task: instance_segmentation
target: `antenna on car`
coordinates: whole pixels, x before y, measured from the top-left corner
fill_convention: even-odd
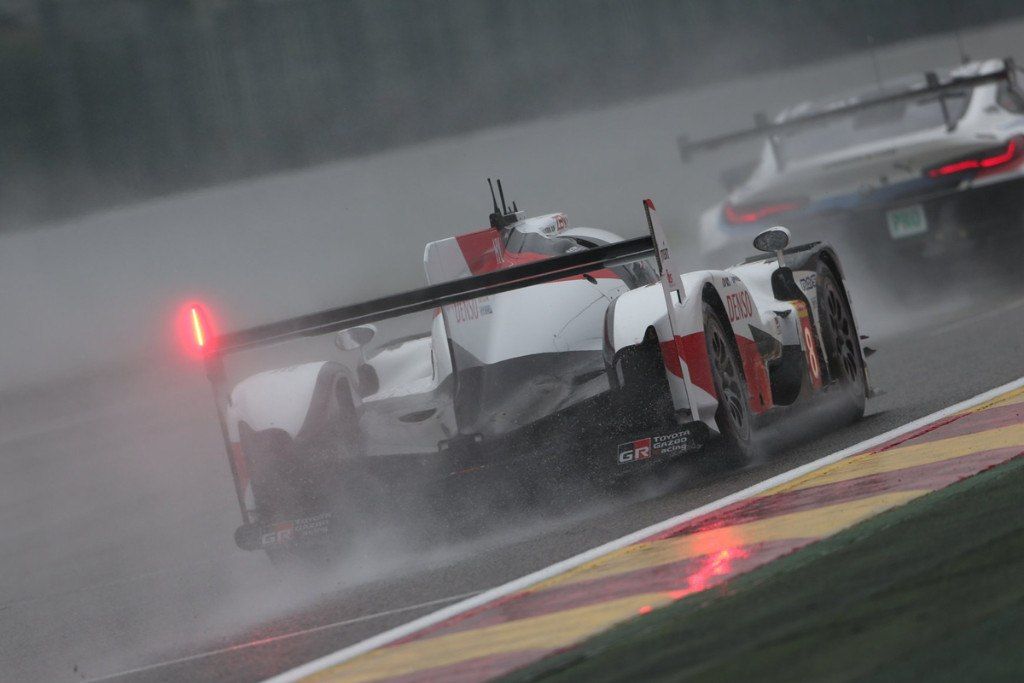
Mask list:
[[[501,206],[503,214],[508,214],[507,208],[503,191],[501,179],[497,179],[497,184],[501,201]]]
[[[494,215],[499,215],[499,209],[495,195],[494,188],[492,183],[491,178],[486,178],[489,186],[493,204],[493,211]]]
[[[517,222],[517,207],[513,202],[513,210],[509,212],[506,202],[503,191],[502,183],[500,179],[496,179],[499,195],[501,199],[501,204],[500,209],[494,191],[494,187],[490,178],[488,178],[488,183],[491,192],[493,208],[493,212],[489,217],[490,227],[497,229],[505,228]]]

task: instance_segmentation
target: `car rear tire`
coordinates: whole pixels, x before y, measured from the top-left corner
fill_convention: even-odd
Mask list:
[[[341,555],[352,534],[348,515],[354,510],[367,511],[377,498],[374,479],[363,472],[357,461],[362,451],[362,440],[358,420],[346,379],[334,377],[330,379],[333,391],[324,395],[332,402],[321,411],[310,410],[311,415],[322,413],[322,423],[308,435],[302,431],[294,438],[281,429],[254,431],[243,421],[239,427],[242,451],[247,459],[253,495],[259,523],[272,524],[313,517],[328,512],[333,515],[329,531],[325,536],[310,538],[298,543],[267,548],[267,553],[274,565],[325,565]]]
[[[837,393],[842,419],[853,422],[864,415],[866,401],[866,376],[859,336],[847,298],[832,271],[826,264],[820,264],[817,274],[817,315],[830,375],[838,384]]]
[[[648,328],[643,343],[622,349],[617,355],[613,366],[608,369],[610,383],[617,391],[618,410],[614,426],[628,431],[649,428],[660,428],[673,423],[674,408],[672,403],[671,392],[665,373],[665,364],[657,335],[653,328]],[[610,416],[606,416],[602,422],[608,428]]]
[[[718,403],[715,419],[724,442],[728,459],[734,464],[743,464],[749,461],[757,451],[752,413],[741,359],[731,329],[714,306],[705,301],[703,308],[703,314],[706,346]]]
[[[326,566],[340,557],[351,534],[335,502],[338,492],[350,489],[352,475],[344,469],[345,452],[340,448],[328,458],[322,455],[314,462],[307,462],[308,454],[296,448],[285,434],[281,439],[265,441],[257,447],[259,439],[243,439],[243,451],[249,446],[248,454],[253,467],[253,493],[260,520],[265,525],[305,518],[329,511],[334,514],[329,535],[292,544],[269,547],[264,551],[275,566],[288,568]],[[272,450],[267,447],[278,441],[279,447]]]

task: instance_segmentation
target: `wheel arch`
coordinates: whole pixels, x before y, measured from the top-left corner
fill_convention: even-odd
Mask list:
[[[701,289],[701,298],[702,302],[709,304],[721,318],[727,332],[732,338],[733,343],[735,343],[735,332],[730,322],[721,294],[711,281],[706,281]]]
[[[701,302],[709,304],[719,318],[728,337],[741,362],[739,368],[746,386],[751,410],[756,414],[764,413],[774,405],[767,367],[754,340],[753,328],[761,323],[761,313],[757,303],[759,299],[743,279],[726,272],[710,272],[703,280],[700,291]],[[726,296],[733,297],[733,301],[726,307]],[[729,310],[737,311],[735,315],[730,315]],[[708,370],[710,374],[710,360],[706,360],[709,366]],[[722,289],[729,289],[726,294]]]
[[[830,270],[839,288],[840,293],[849,309],[856,332],[860,335],[861,327],[846,280],[842,263],[836,251],[830,244],[824,242],[812,243],[812,248],[803,253],[786,256],[786,264],[794,270],[812,270],[817,271],[818,265],[823,265]],[[861,360],[866,367],[866,359],[861,348]],[[817,310],[812,313],[817,319]]]
[[[610,363],[615,353],[625,348],[642,344],[648,341],[649,331],[653,329],[661,342],[666,343],[673,339],[671,325],[668,320],[663,293],[659,285],[650,285],[625,292],[613,300],[606,310],[604,325],[604,345],[606,361]]]
[[[315,427],[315,423],[322,419],[320,413],[327,409],[332,400],[340,407],[345,401],[358,414],[362,407],[361,397],[358,393],[358,381],[351,369],[336,361],[319,361],[258,373],[241,381],[231,390],[228,417],[229,432],[233,441],[238,441],[238,425],[244,421],[252,430],[281,429],[293,439]]]

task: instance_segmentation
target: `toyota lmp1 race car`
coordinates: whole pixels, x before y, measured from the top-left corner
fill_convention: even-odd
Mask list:
[[[680,136],[679,147],[685,163],[696,153],[731,143],[767,138],[753,167],[726,170],[721,179],[731,192],[728,198],[701,215],[701,251],[708,257],[732,258],[761,230],[780,221],[795,230],[806,231],[870,257],[885,272],[884,264],[945,263],[943,256],[975,249],[985,256],[1003,256],[1003,263],[1017,269],[1024,235],[1024,96],[1019,81],[1019,70],[1010,59],[967,63],[940,76],[931,72],[882,84],[881,88],[830,101],[800,104],[782,112],[772,124],[760,113],[753,128],[696,142]]]
[[[184,316],[211,381],[243,521],[235,540],[242,549],[266,549],[272,557],[309,556],[341,546],[362,506],[402,498],[387,492],[401,482],[453,481],[489,471],[521,473],[546,452],[563,471],[614,475],[632,472],[701,448],[710,438],[720,437],[728,457],[741,461],[758,448],[758,430],[802,405],[828,405],[831,419],[849,421],[862,415],[868,390],[864,355],[837,254],[823,242],[787,248],[789,233],[783,228],[768,229],[754,243],[765,253],[727,270],[678,273],[651,200],[643,201],[649,235],[626,240],[600,228],[570,227],[563,213],[528,218],[515,207],[506,209],[503,192],[486,229],[428,243],[424,259],[428,287],[222,335],[212,333],[209,315],[199,303],[186,305]],[[231,385],[226,361],[262,347],[330,333],[334,335],[334,357],[256,372]],[[430,315],[429,332],[381,340],[382,321],[420,312]]]

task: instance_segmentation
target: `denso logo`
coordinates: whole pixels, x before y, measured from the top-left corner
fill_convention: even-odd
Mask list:
[[[734,294],[728,294],[726,297],[726,303],[730,322],[751,317],[754,311],[753,302],[748,292],[742,291]]]
[[[635,461],[647,459],[651,457],[651,439],[650,437],[618,445],[618,463],[623,464]]]

